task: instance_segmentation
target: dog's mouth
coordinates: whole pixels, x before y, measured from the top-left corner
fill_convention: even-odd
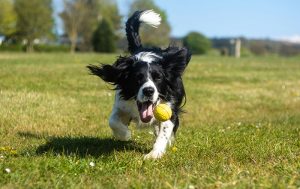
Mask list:
[[[137,101],[137,105],[141,121],[145,123],[149,123],[153,117],[153,110],[155,106],[156,102],[155,103],[151,101],[141,102]]]

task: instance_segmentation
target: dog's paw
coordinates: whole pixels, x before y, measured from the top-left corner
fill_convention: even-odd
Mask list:
[[[152,151],[144,156],[144,160],[151,159],[157,159],[161,158],[164,154],[164,151],[156,150],[152,150]]]

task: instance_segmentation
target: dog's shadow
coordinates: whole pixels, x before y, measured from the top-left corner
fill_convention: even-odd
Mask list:
[[[98,157],[103,155],[108,156],[115,151],[135,151],[141,153],[146,153],[148,149],[142,144],[140,144],[134,141],[118,141],[111,138],[82,137],[73,137],[69,136],[63,137],[48,137],[37,135],[30,133],[19,133],[19,135],[32,138],[32,137],[42,139],[40,138],[44,138],[48,141],[36,149],[36,153],[39,155],[49,153],[56,155],[62,155],[84,157],[89,156]]]

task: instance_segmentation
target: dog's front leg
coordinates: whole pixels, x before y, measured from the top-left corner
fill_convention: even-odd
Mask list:
[[[110,117],[109,122],[110,128],[112,129],[114,137],[118,140],[124,141],[128,141],[131,137],[131,133],[128,127],[130,120],[131,119],[120,112],[118,111],[114,111]]]
[[[168,144],[170,144],[171,139],[172,141],[173,131],[174,125],[172,121],[168,120],[169,121],[162,122],[160,125],[160,127],[156,141],[151,152],[144,157],[146,159],[154,159],[161,158],[165,152]]]

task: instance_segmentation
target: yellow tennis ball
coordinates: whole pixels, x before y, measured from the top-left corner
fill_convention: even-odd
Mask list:
[[[170,107],[166,104],[158,104],[154,109],[154,116],[157,120],[162,121],[166,121],[170,119],[172,115],[172,111]]]

